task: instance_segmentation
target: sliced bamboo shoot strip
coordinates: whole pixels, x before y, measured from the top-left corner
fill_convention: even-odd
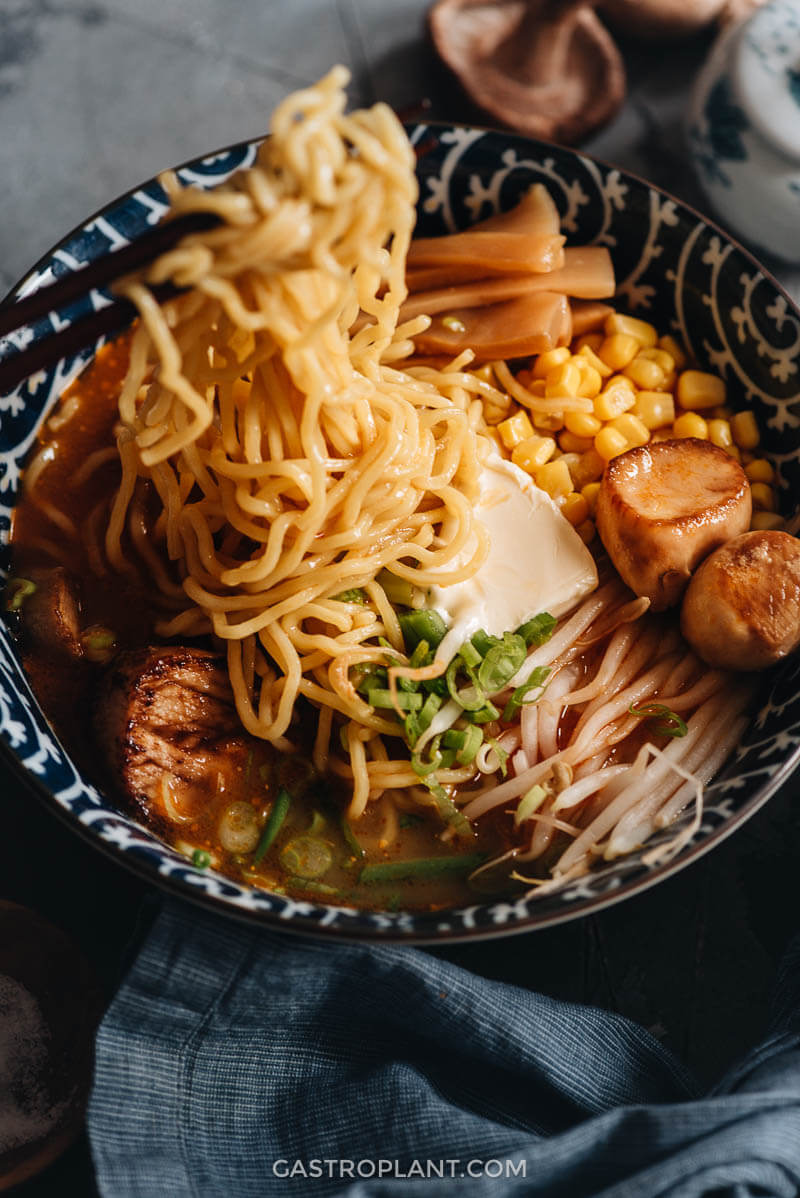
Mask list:
[[[494,275],[534,272],[546,272],[561,268],[564,263],[564,235],[530,235],[522,233],[497,231],[475,231],[471,230],[435,238],[419,238],[411,242],[407,257],[407,267],[456,265],[472,267],[474,277],[477,270]]]
[[[443,317],[434,317],[430,328],[415,337],[417,349],[424,353],[445,353],[454,355],[468,347],[474,351],[476,362],[498,358],[514,358],[542,352],[568,342],[571,335],[570,305],[565,296],[544,291],[478,309],[458,309]]]

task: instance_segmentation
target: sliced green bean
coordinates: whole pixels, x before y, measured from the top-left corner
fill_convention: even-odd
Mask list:
[[[360,843],[355,835],[348,819],[343,813],[340,822],[343,837],[353,856],[360,860],[366,856],[366,851]]]
[[[291,796],[285,788],[281,788],[279,791],[264,827],[253,857],[253,864],[258,865],[273,844],[284,822],[291,803]]]
[[[372,884],[418,878],[435,878],[469,873],[476,868],[486,859],[482,853],[472,853],[457,856],[425,858],[416,858],[403,861],[395,861],[369,864],[363,868],[359,876],[359,883]]]

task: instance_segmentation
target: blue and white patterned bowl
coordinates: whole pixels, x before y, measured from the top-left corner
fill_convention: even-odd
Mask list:
[[[420,230],[426,234],[444,233],[510,206],[531,182],[542,181],[554,196],[570,241],[608,246],[615,260],[620,304],[676,335],[702,364],[725,375],[732,395],[756,411],[765,449],[778,467],[782,508],[788,515],[800,490],[800,312],[756,262],[711,225],[667,195],[622,172],[568,150],[510,135],[461,127],[420,125],[408,129],[418,154]],[[20,667],[13,639],[0,626],[0,744],[40,794],[78,830],[155,883],[229,913],[303,932],[420,942],[504,934],[551,924],[595,910],[654,884],[709,850],[765,802],[800,759],[800,659],[793,660],[764,678],[748,732],[721,778],[709,787],[703,825],[677,858],[658,867],[647,867],[637,852],[541,899],[483,902],[464,909],[431,913],[367,913],[274,895],[195,868],[131,817],[120,810],[77,770],[42,716]],[[24,462],[39,426],[60,393],[91,356],[87,353],[40,374],[0,401],[0,566],[8,570],[8,532]],[[156,222],[165,210],[163,191],[154,181],[109,206],[55,248],[19,286],[19,296],[110,251]],[[244,143],[179,170],[183,181],[209,188],[252,160],[257,146]],[[72,320],[106,300],[96,295],[65,313]],[[42,336],[50,325],[46,321],[22,334],[26,342]],[[9,350],[0,340],[0,359]]]

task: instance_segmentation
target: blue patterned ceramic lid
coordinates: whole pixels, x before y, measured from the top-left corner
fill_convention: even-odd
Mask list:
[[[743,25],[738,33],[731,64],[731,78],[739,100],[753,125],[766,141],[788,157],[800,161],[800,0],[772,0]]]

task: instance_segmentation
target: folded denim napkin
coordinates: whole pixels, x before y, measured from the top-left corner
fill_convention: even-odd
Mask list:
[[[320,1195],[518,1195],[613,1198],[758,1198],[800,1194],[800,938],[791,946],[781,969],[769,1037],[705,1096],[679,1062],[642,1028],[617,1015],[483,979],[417,948],[330,943],[262,931],[173,903],[164,908],[103,1021],[97,1040],[95,1083],[89,1111],[89,1132],[100,1192],[110,1198],[235,1198]]]

